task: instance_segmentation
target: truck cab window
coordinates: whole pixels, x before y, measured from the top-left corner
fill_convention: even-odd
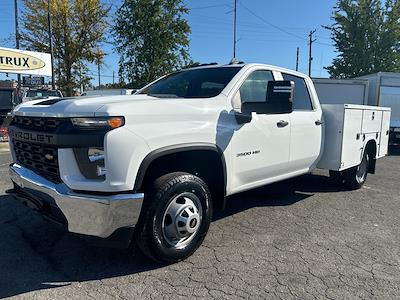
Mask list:
[[[239,91],[242,103],[247,102],[266,102],[266,98],[267,92],[268,81],[274,81],[273,75],[271,71],[262,70],[258,70],[249,75],[242,85]]]
[[[282,72],[283,79],[289,81],[293,81],[295,84],[295,89],[293,103],[293,109],[296,110],[313,110],[311,99],[308,90],[306,83],[304,79],[296,76],[283,73]]]
[[[154,97],[163,98],[209,98],[218,96],[240,70],[242,67],[217,67],[213,68],[202,68],[185,70],[170,74],[147,87],[139,92],[139,94],[146,94]]]

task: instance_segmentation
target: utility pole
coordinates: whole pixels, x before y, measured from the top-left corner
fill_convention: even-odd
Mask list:
[[[20,37],[19,33],[18,14],[18,0],[14,0],[15,16],[15,25],[16,43],[16,49],[19,49],[20,47]],[[19,74],[17,75],[18,85],[17,87],[18,97],[20,96],[21,82],[21,75]]]
[[[297,47],[296,62],[296,71],[300,70],[299,69],[299,51],[300,51],[299,47]]]
[[[55,87],[55,81],[54,64],[54,56],[52,38],[52,34],[51,17],[51,13],[50,8],[51,10],[50,0],[48,0],[48,24],[49,46],[50,50],[51,60],[52,80],[51,78],[52,88],[54,91]]]
[[[101,73],[100,62],[100,57],[98,60],[98,85],[100,90],[101,80],[101,76],[100,71]]]
[[[236,58],[236,46],[237,40],[236,36],[237,26],[237,0],[234,0],[234,32],[233,49],[233,58]]]
[[[312,68],[312,59],[313,61],[312,52],[312,45],[316,40],[317,39],[313,39],[313,35],[315,34],[316,30],[315,28],[314,30],[310,31],[309,36],[309,75],[311,78]]]
[[[114,81],[115,77],[115,72],[114,70],[112,74],[112,78],[113,86],[115,83],[115,79]]]

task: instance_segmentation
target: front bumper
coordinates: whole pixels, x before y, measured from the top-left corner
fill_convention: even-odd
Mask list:
[[[10,166],[10,175],[15,187],[13,195],[20,200],[28,203],[31,207],[41,212],[59,210],[61,214],[58,219],[65,220],[68,227],[68,231],[75,233],[99,237],[106,238],[113,234],[117,229],[135,226],[139,217],[143,201],[144,195],[140,193],[132,194],[126,193],[107,195],[95,195],[83,193],[77,193],[71,190],[63,183],[55,184],[47,180],[28,169],[15,163]],[[54,209],[43,210],[43,207],[50,207]]]

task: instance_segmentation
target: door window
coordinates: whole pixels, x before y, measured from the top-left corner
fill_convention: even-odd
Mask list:
[[[268,81],[274,81],[273,75],[271,71],[262,70],[258,70],[249,75],[239,90],[242,103],[247,102],[266,102],[267,89],[268,85]]]
[[[293,103],[293,110],[313,110],[312,104],[308,89],[305,81],[303,78],[288,74],[282,73],[283,79],[288,81],[292,81],[295,83],[295,87]]]

